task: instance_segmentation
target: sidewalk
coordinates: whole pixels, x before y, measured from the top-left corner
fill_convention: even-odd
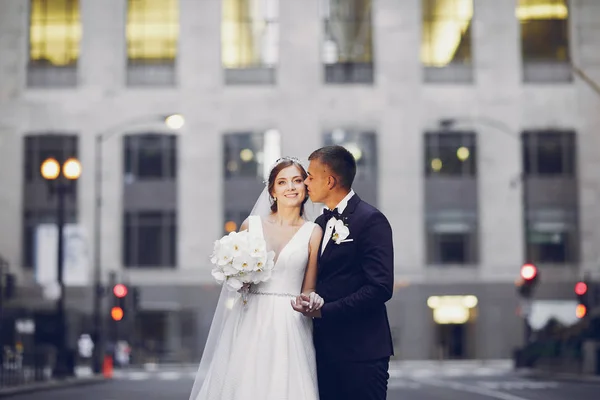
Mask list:
[[[0,388],[0,398],[16,395],[19,395],[44,390],[44,391],[86,385],[95,384],[110,381],[101,375],[93,375],[95,376],[83,377],[75,377],[62,380],[52,380],[44,382],[38,382],[12,387],[4,388]]]

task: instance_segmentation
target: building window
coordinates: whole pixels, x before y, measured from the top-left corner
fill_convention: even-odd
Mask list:
[[[178,0],[128,0],[127,25],[126,29],[128,62],[133,63],[151,64],[156,63],[173,63],[176,58],[177,52],[179,32],[179,7]]]
[[[575,225],[568,226],[563,223],[538,223],[529,228],[527,234],[527,259],[535,263],[546,264],[556,264],[575,263],[577,260],[578,250],[577,230],[574,229]],[[548,227],[543,226],[548,224]]]
[[[522,56],[524,61],[567,61],[569,52],[568,17],[569,13],[567,0],[519,0],[519,4],[517,8],[516,13],[521,25],[521,36]]]
[[[568,0],[519,0],[516,14],[521,26],[521,49],[524,66],[524,80],[533,82],[566,81],[571,79],[570,68],[568,64],[569,56],[569,26],[568,21],[569,17]]]
[[[269,173],[274,163],[281,155],[280,132],[274,129],[263,132],[230,133],[223,135],[224,149],[224,195],[223,214],[224,220],[223,231],[228,232],[239,229],[240,225],[248,216],[265,185],[264,181],[268,178]]]
[[[78,59],[81,36],[81,27],[79,5],[79,0],[31,0],[30,29],[30,63],[43,66],[71,66],[76,64]]]
[[[523,144],[523,163],[526,176],[554,176],[558,175],[567,176],[574,176],[576,172],[576,163],[575,136],[575,132],[542,131],[536,132],[525,131],[522,136]]]
[[[221,50],[222,65],[225,70],[225,82],[232,84],[255,83],[273,83],[275,79],[275,69],[277,65],[279,56],[279,0],[222,0]]]
[[[541,206],[528,208],[526,214],[526,253],[528,261],[541,264],[573,264],[579,261],[579,230],[577,206],[561,206]]]
[[[39,182],[45,182],[44,178],[41,176],[40,169],[42,162],[49,158],[54,158],[61,164],[69,158],[77,156],[78,137],[75,135],[29,135],[24,138],[24,149],[25,153],[24,162],[24,178],[26,183]]]
[[[280,157],[280,133],[276,130],[267,130],[266,132],[246,133],[236,133],[224,135],[224,170],[226,179],[239,178],[252,178],[261,181],[268,178],[268,173],[273,163]]]
[[[330,83],[373,83],[373,69],[374,59],[373,55],[372,0],[322,0],[322,11],[324,22],[323,61],[325,65],[325,82]]]
[[[177,250],[176,246],[177,240],[177,228],[176,213],[173,211],[165,211],[161,212],[151,211],[140,211],[138,212],[126,212],[124,224],[124,241],[123,262],[126,267],[174,267],[177,263]]]
[[[24,154],[23,172],[25,185],[23,186],[22,255],[22,262],[24,266],[29,268],[34,267],[35,247],[35,238],[37,227],[41,224],[56,223],[56,196],[50,196],[47,183],[41,175],[40,169],[42,162],[48,158],[54,158],[61,164],[69,158],[78,156],[78,137],[74,135],[47,134],[43,135],[25,135],[23,148]],[[75,223],[77,214],[77,181],[73,182],[75,193],[75,199],[67,195],[66,204],[66,223]]]
[[[425,134],[425,202],[427,254],[428,265],[475,265],[478,260],[478,206],[476,136],[474,132],[433,132]]]
[[[476,154],[475,133],[454,133],[427,133],[425,136],[426,147],[425,145],[425,172],[426,176],[431,176],[435,175],[442,176],[446,175],[455,176],[475,176],[476,172]]]
[[[124,149],[125,153],[124,170],[126,182],[130,183],[134,181],[145,180],[175,179],[177,175],[177,138],[175,135],[155,134],[139,134],[124,137]]]
[[[37,230],[40,225],[51,224],[55,225],[57,222],[55,209],[31,209],[24,212],[22,239],[22,263],[25,268],[32,268],[36,267],[36,241]],[[76,210],[70,208],[65,215],[65,224],[76,224],[77,220]]]
[[[79,0],[30,0],[29,52],[29,60],[27,80],[28,86],[74,86],[77,82],[76,66],[78,61],[82,31],[79,4]]]
[[[472,82],[472,42],[473,0],[422,0],[422,27],[421,62],[425,68],[424,75],[426,82]]]
[[[454,229],[452,227],[450,232],[430,231],[428,241],[428,264],[433,265],[445,265],[449,264],[462,265],[475,263],[476,259],[476,252],[477,246],[476,239],[476,235],[470,232],[460,232],[460,229]]]
[[[179,32],[179,0],[128,0],[127,24],[126,29],[128,64],[127,79],[127,85],[173,85],[175,80],[175,62],[177,55]]]
[[[576,163],[576,132],[568,131],[544,130],[542,131],[527,131],[522,134],[523,161],[525,176],[524,198],[527,259],[533,262],[555,264],[576,263],[579,258],[579,243],[578,190]]]

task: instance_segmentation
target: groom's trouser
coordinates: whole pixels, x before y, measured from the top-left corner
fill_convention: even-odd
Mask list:
[[[385,400],[387,395],[387,385],[389,377],[388,371],[389,365],[389,357],[382,359],[362,362],[342,361],[337,361],[317,359],[318,384],[319,386],[320,400],[347,400],[351,399],[364,400]]]

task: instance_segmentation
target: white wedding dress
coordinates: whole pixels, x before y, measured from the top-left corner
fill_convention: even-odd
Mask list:
[[[238,295],[226,318],[211,361],[197,396],[192,392],[191,400],[319,400],[315,356],[312,335],[312,320],[293,310],[289,301],[300,293],[308,261],[309,242],[315,223],[306,221],[275,258],[271,280],[252,286],[245,306]],[[261,216],[250,216],[248,229],[264,238]],[[267,237],[267,250],[272,250]]]

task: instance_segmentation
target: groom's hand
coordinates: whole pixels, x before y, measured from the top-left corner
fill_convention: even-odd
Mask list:
[[[304,306],[307,307],[309,312],[315,311],[321,309],[321,308],[324,304],[324,299],[315,292],[311,292],[308,296],[304,294],[301,294],[302,301]]]
[[[292,308],[296,311],[303,314],[304,316],[312,318],[320,318],[321,316],[320,308],[324,305],[324,301],[319,295],[313,292],[309,295],[302,294],[291,301]]]

